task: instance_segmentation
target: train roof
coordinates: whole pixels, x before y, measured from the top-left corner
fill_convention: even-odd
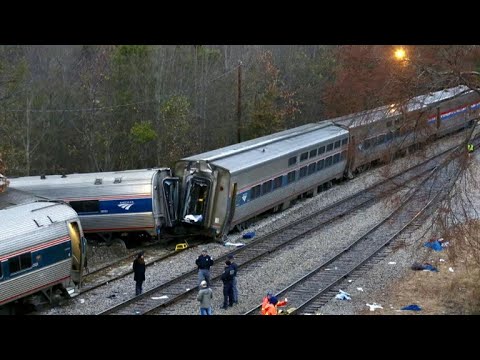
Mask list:
[[[4,192],[0,193],[0,210],[14,206],[34,202],[40,200],[47,200],[46,198],[34,195],[20,190],[15,189],[8,187]],[[0,225],[2,222],[1,217],[0,219]]]
[[[400,109],[403,107],[399,104],[390,104],[373,109],[364,111],[335,118],[330,120],[335,123],[348,127],[354,127],[381,120],[386,118],[399,116],[401,113]],[[411,112],[425,108],[433,104],[447,100],[458,96],[462,94],[472,92],[467,86],[462,85],[455,87],[433,92],[415,97],[406,103],[406,111]]]
[[[62,175],[45,175],[45,180],[40,176],[31,176],[15,178],[10,178],[10,187],[15,188],[15,187],[28,189],[30,187],[44,186],[45,185],[55,188],[59,186],[59,185],[64,186],[84,184],[90,184],[94,185],[97,179],[101,179],[101,184],[106,184],[118,182],[123,183],[133,182],[137,183],[145,179],[145,183],[150,182],[155,173],[162,170],[170,170],[167,168],[150,168],[148,169],[141,169],[107,172],[81,173],[77,173]]]
[[[46,201],[40,201],[14,206],[0,210],[0,250],[8,245],[8,243],[19,237],[32,232],[37,231],[42,228],[53,223],[66,221],[72,219],[78,219],[77,213],[69,206],[63,203]]]
[[[342,135],[348,134],[348,131],[328,121],[308,124],[262,137],[207,152],[182,159],[184,161],[197,161],[202,160],[227,169],[233,172],[249,167],[255,166],[269,161],[297,150],[300,151],[323,141],[327,141]]]

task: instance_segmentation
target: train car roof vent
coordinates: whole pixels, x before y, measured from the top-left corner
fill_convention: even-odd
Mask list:
[[[45,175],[41,175],[40,178],[41,179],[43,180],[47,178],[46,177]]]
[[[121,183],[122,182],[122,178],[120,177],[114,179],[114,183]]]
[[[94,185],[98,185],[102,184],[102,179],[100,178],[96,178],[94,184]]]

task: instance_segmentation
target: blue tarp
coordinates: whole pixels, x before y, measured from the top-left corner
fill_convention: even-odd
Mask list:
[[[400,309],[403,310],[420,311],[422,310],[421,307],[415,304],[411,304],[411,305],[406,306]]]
[[[255,236],[255,232],[248,232],[244,234],[243,233],[243,238],[245,239],[249,239],[254,237]]]
[[[430,241],[425,243],[424,246],[427,247],[428,247],[436,251],[442,251],[442,244],[437,240],[433,241]]]

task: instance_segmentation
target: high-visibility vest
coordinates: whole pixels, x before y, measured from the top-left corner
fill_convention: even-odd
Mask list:
[[[473,144],[468,144],[467,147],[468,152],[473,152],[474,148]]]

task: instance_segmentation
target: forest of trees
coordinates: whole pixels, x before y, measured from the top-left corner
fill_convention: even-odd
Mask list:
[[[391,56],[395,46],[277,45],[272,46],[260,45],[105,45],[44,46],[10,45],[0,47],[0,154],[5,166],[5,176],[17,176],[61,173],[108,171],[172,165],[177,159],[292,127],[378,106],[432,90],[468,82],[475,86],[477,80],[476,69],[479,57],[477,46],[425,46],[407,47],[409,58],[400,62]]]

